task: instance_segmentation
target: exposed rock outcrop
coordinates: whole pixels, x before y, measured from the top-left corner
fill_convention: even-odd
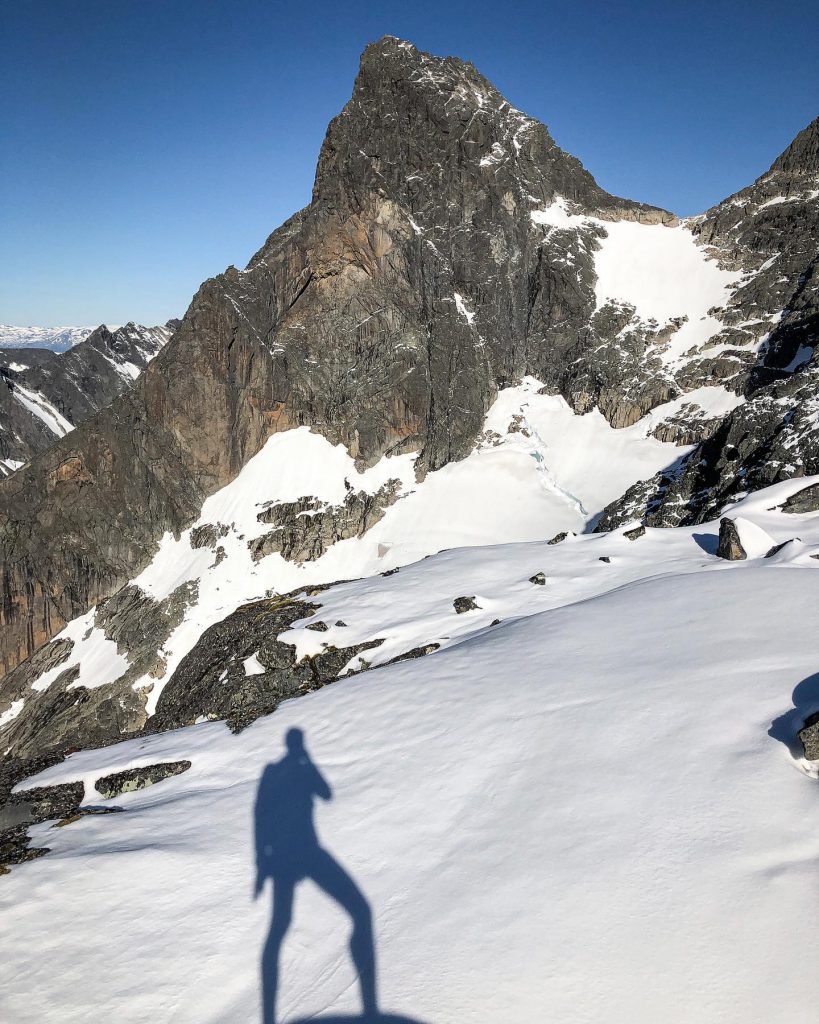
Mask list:
[[[782,511],[791,514],[801,514],[819,511],[819,485],[815,484],[802,489],[791,496],[782,504]]]
[[[297,661],[295,647],[279,640],[278,636],[296,622],[314,614],[320,607],[299,594],[245,604],[222,621],[207,629],[191,651],[187,654],[163,689],[149,727],[153,731],[180,727],[201,718],[223,718],[234,729],[243,728],[261,715],[271,713],[283,700],[310,692],[332,682],[355,656],[381,643],[380,638],[342,649],[328,645],[317,655]],[[265,671],[248,674],[244,662],[254,656]]]
[[[248,543],[254,559],[258,560],[274,552],[279,552],[287,560],[301,562],[314,560],[322,556],[330,546],[338,541],[361,535],[382,519],[387,508],[397,500],[399,481],[391,480],[372,495],[364,491],[349,492],[341,505],[332,506],[313,497],[305,497],[293,502],[276,503],[258,515],[258,521],[276,526],[274,530]]]
[[[123,794],[140,790],[187,771],[191,766],[191,762],[187,760],[182,761],[166,762],[129,769],[102,777],[94,782],[95,789],[104,797],[109,799]]]

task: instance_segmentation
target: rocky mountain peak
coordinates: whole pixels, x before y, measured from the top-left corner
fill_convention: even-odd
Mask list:
[[[365,190],[409,207],[416,222],[426,228],[442,224],[443,206],[459,208],[458,220],[468,223],[477,206],[512,202],[523,210],[562,197],[590,210],[613,210],[636,219],[672,219],[666,212],[613,197],[600,188],[579,160],[558,148],[545,125],[515,108],[472,64],[453,57],[438,57],[423,52],[407,42],[388,35],[365,49],[350,101],[330,125],[320,154],[314,190],[314,202],[324,202],[335,208],[347,201],[362,203]]]
[[[772,172],[780,171],[790,175],[819,175],[819,117],[817,117],[796,136],[793,141],[774,162],[771,168]]]

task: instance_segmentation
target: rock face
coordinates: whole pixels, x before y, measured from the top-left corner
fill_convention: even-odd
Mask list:
[[[361,535],[383,518],[384,512],[396,500],[399,481],[392,480],[372,494],[362,491],[348,493],[342,505],[331,506],[313,497],[306,497],[293,502],[283,502],[272,505],[257,516],[258,521],[274,525],[276,529],[249,543],[255,560],[277,551],[287,560],[301,562],[319,559],[330,546],[338,541]]]
[[[739,492],[758,489],[788,478],[819,473],[819,367],[815,353],[819,331],[819,118],[815,119],[756,182],[691,222],[695,233],[723,259],[745,273],[723,317],[726,327],[709,342],[709,351],[717,350],[718,358],[706,353],[688,363],[686,387],[717,380],[746,399],[728,414],[710,422],[708,431],[675,475],[661,475],[634,488],[609,508],[599,524],[605,530],[639,514],[651,525],[666,526],[702,522],[717,515],[721,507]]]
[[[142,327],[132,323],[112,331],[104,325],[89,333],[87,338],[65,351],[42,348],[0,348],[0,476],[8,475],[105,406],[132,385],[134,380],[167,341],[177,322],[171,321],[162,327]]]
[[[327,646],[317,655],[297,661],[295,647],[278,639],[279,635],[299,620],[312,615],[320,605],[304,600],[304,595],[285,596],[242,606],[224,620],[205,631],[162,690],[155,714],[150,721],[150,730],[164,730],[190,724],[199,718],[226,719],[233,730],[244,728],[261,715],[270,713],[284,700],[311,692],[333,681],[356,655],[382,643],[379,639],[346,648]],[[249,669],[245,662],[254,658],[261,671]]]
[[[819,511],[819,485],[812,485],[801,490],[789,497],[782,506],[782,511],[793,514],[800,514]]]

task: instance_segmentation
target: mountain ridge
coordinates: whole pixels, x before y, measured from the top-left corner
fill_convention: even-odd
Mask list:
[[[176,321],[158,327],[141,327],[132,322],[112,330],[103,324],[65,350],[59,351],[34,347],[0,347],[0,474],[8,475],[52,444],[55,439],[68,433],[79,423],[106,405],[127,388],[168,340]]]
[[[752,332],[714,359],[706,347],[729,328],[706,313],[710,295],[730,294],[710,254],[754,279],[766,260],[751,244],[742,259],[715,244],[731,228],[708,220],[695,226],[708,251],[700,254],[673,214],[607,195],[577,160],[558,149],[545,127],[512,108],[473,68],[456,58],[434,58],[389,37],[366,48],[351,99],[330,125],[319,157],[312,203],[273,232],[243,272],[232,268],[202,284],[173,338],[130,393],[1,485],[4,659],[7,669],[32,653],[70,619],[110,596],[148,562],[163,532],[177,535],[196,518],[204,497],[228,483],[273,434],[304,425],[347,448],[361,471],[384,457],[415,451],[418,480],[472,451],[496,392],[530,373],[582,415],[597,406],[614,427],[628,427],[658,406],[713,384],[742,391],[757,370],[759,338]],[[699,306],[704,326],[682,324],[695,338],[694,356],[674,352],[679,325],[673,298],[657,307],[667,324],[631,305],[598,294],[602,251],[614,268],[636,230],[672,262],[678,250],[710,281]],[[718,420],[703,410],[677,430],[682,443],[705,443]],[[656,496],[628,508],[639,517]]]

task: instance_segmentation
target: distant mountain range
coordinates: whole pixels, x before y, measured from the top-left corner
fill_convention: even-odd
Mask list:
[[[0,477],[9,475],[130,387],[139,374],[167,341],[176,323],[172,321],[161,327],[144,327],[131,323],[113,330],[103,325],[80,337],[85,328],[56,329],[36,334],[38,328],[4,328],[7,337],[17,330],[25,340],[21,347],[0,347]]]
[[[0,324],[0,348],[35,348],[48,349],[54,352],[63,352],[87,338],[96,329],[92,327],[18,327]],[[105,325],[112,331],[119,325]]]

